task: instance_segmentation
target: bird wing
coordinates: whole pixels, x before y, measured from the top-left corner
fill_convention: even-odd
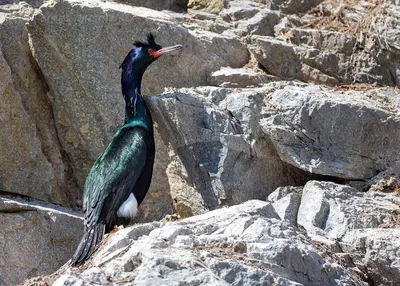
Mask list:
[[[94,164],[86,180],[83,205],[85,222],[85,230],[104,220],[108,228],[112,228],[115,223],[117,211],[122,204],[129,196],[138,178],[141,174],[146,163],[147,143],[148,132],[143,127],[127,127],[123,126],[116,134],[106,149]]]

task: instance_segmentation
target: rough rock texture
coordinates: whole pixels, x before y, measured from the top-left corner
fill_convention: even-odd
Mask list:
[[[268,134],[275,146],[282,160],[309,172],[329,176],[347,179],[367,179],[390,167],[400,173],[400,140],[400,118],[396,101],[400,98],[398,92],[394,89],[387,88],[375,89],[366,89],[363,93],[342,90],[334,91],[311,85],[306,87],[296,87],[288,86],[270,93],[266,101],[265,117],[262,121],[261,125],[264,131]]]
[[[79,241],[83,232],[83,220],[77,213],[57,206],[23,199],[10,199],[6,197],[0,197],[0,219],[1,223],[0,234],[0,247],[1,251],[0,260],[0,285],[14,285],[28,278],[51,273],[56,270],[68,260],[75,250],[75,246]]]
[[[242,68],[235,69],[227,67],[224,67],[219,70],[212,73],[211,76],[211,80],[210,84],[215,86],[228,87],[249,87],[260,86],[272,80],[272,78],[254,71]]]
[[[66,267],[51,277],[31,280],[24,285],[51,285],[91,285],[95,284],[106,285],[117,285],[121,283],[128,285],[287,285],[366,285],[358,277],[335,262],[325,253],[317,250],[309,237],[286,221],[280,221],[271,204],[259,201],[249,201],[240,205],[213,211],[203,215],[176,222],[146,224],[123,229],[109,236],[89,263],[79,269]]]
[[[165,93],[161,96],[148,97],[147,103],[154,112],[154,119],[158,124],[161,137],[172,146],[174,154],[178,161],[174,163],[180,178],[185,178],[185,184],[179,184],[171,183],[171,195],[178,210],[178,206],[191,209],[187,214],[197,214],[224,205],[236,204],[254,198],[263,199],[280,185],[303,184],[311,175],[294,168],[280,160],[270,140],[262,131],[259,124],[261,112],[265,98],[265,89],[256,89],[244,91],[209,87],[190,89],[181,89]],[[178,211],[181,215],[186,216]]]
[[[50,102],[48,98],[49,90],[31,54],[28,43],[28,35],[24,19],[4,13],[0,13],[0,99],[0,124],[1,128],[0,145],[1,152],[0,159],[0,191],[22,194],[31,197],[74,207],[79,196],[74,179],[71,175],[71,169],[59,143],[55,126]]]
[[[399,229],[400,199],[392,193],[388,194],[370,191],[362,194],[353,188],[328,182],[309,181],[304,187],[298,214],[297,223],[305,228],[310,235],[318,234],[338,242],[342,252],[347,253],[358,268],[365,271],[374,285],[396,285],[400,273],[400,259],[397,253],[399,246],[400,233]]]
[[[316,82],[329,85],[348,84],[355,82],[400,85],[399,66],[400,60],[398,42],[399,37],[398,26],[400,22],[399,17],[399,5],[392,4],[388,1],[378,1],[371,3],[364,1],[332,1],[328,0],[311,10],[311,8],[323,1],[261,1],[265,6],[247,5],[240,7],[233,6],[229,9],[221,11],[220,16],[224,21],[228,21],[234,28],[234,32],[243,37],[251,36],[249,49],[254,57],[267,73],[285,79],[295,79],[310,82]],[[308,11],[306,15],[290,15],[294,12],[297,14]],[[264,8],[277,9],[281,11],[268,10]]]

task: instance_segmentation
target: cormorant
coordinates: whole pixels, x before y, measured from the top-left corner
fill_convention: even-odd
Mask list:
[[[133,48],[128,54],[120,66],[122,70],[121,80],[122,92],[126,104],[124,125],[119,129],[105,150],[95,162],[86,180],[83,200],[84,222],[84,234],[72,259],[72,265],[80,264],[85,261],[92,253],[105,234],[113,230],[115,225],[125,224],[136,215],[137,208],[143,200],[150,185],[154,162],[155,148],[152,119],[148,108],[141,94],[140,90],[142,77],[147,67],[162,55],[169,52],[182,49],[181,45],[163,48],[155,42],[154,36],[150,33],[147,38],[147,42],[136,41]]]

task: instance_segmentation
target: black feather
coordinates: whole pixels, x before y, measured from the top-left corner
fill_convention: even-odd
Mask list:
[[[155,38],[153,34],[151,33],[150,32],[147,36],[147,42],[141,41],[135,41],[134,46],[139,47],[143,47],[156,45],[155,40]]]
[[[88,230],[85,233],[82,238],[80,243],[77,248],[71,262],[72,265],[78,265],[85,261],[93,252],[96,248],[96,247],[101,241],[104,235],[105,231],[105,223],[100,223],[93,226]]]

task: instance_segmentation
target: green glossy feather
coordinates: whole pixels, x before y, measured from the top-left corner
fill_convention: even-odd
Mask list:
[[[123,202],[127,199],[143,170],[146,163],[146,157],[148,149],[148,142],[149,132],[140,126],[130,124],[122,127],[116,134],[106,149],[97,160],[91,170],[87,178],[85,186],[84,199],[85,229],[90,227],[104,220],[108,228],[112,228],[115,221],[116,213]]]

